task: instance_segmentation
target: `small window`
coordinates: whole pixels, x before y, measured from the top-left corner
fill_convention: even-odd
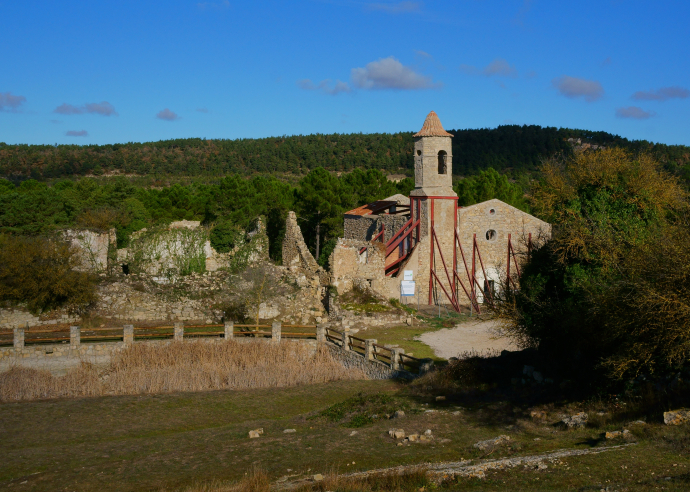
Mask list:
[[[129,275],[129,265],[127,264],[122,264],[122,270],[123,274],[128,275]]]
[[[447,153],[442,150],[438,152],[438,174],[447,174]]]
[[[416,150],[417,156],[421,156],[422,153],[421,150],[417,150],[417,152]]]
[[[494,210],[493,208],[489,210],[489,214],[491,215],[495,215],[496,212],[495,209]]]
[[[486,238],[488,241],[492,241],[496,239],[497,235],[496,231],[494,230],[488,230],[486,233]]]

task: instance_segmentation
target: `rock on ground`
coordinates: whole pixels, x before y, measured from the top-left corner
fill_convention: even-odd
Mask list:
[[[690,420],[690,410],[686,409],[677,410],[666,412],[664,412],[664,423],[667,425],[679,425],[686,422]]]
[[[569,428],[580,428],[584,427],[587,423],[588,419],[588,414],[584,412],[579,413],[571,416],[566,416],[562,418],[562,422]]]
[[[473,446],[483,451],[487,451],[506,444],[511,441],[510,437],[506,435],[501,435],[495,438],[475,443]]]

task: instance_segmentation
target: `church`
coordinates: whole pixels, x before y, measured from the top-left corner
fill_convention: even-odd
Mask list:
[[[452,187],[452,135],[444,130],[438,115],[433,111],[428,114],[420,131],[415,134],[414,154],[415,186],[409,197],[397,195],[348,211],[344,215],[344,233],[330,258],[331,282],[342,294],[364,279],[375,291],[388,298],[411,297],[421,304],[441,304],[458,311],[471,305],[478,310],[483,303],[489,303],[502,284],[514,285],[521,266],[533,246],[549,239],[551,231],[550,224],[496,199],[465,207],[458,207],[458,198]]]

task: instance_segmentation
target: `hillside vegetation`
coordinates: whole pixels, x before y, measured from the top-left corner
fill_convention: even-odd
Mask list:
[[[12,145],[0,143],[0,176],[15,181],[32,178],[37,180],[118,172],[128,174],[163,176],[221,176],[229,174],[281,173],[303,175],[318,167],[333,171],[349,171],[356,168],[377,169],[392,172],[411,171],[413,167],[413,131],[393,134],[323,134],[230,140],[222,139],[210,140],[195,138],[154,142],[80,146],[76,145]],[[559,153],[570,153],[572,148],[567,138],[579,139],[584,143],[621,147],[633,151],[648,150],[672,172],[684,172],[690,161],[690,148],[683,146],[671,146],[643,141],[631,141],[609,133],[548,127],[508,125],[490,129],[449,130],[453,135],[453,174],[470,175],[491,167],[500,170],[510,169],[516,172],[535,171],[542,158]]]

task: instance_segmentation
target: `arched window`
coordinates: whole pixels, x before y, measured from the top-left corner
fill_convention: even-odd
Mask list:
[[[447,152],[442,150],[438,152],[438,173],[441,174],[446,174],[447,172]]]

